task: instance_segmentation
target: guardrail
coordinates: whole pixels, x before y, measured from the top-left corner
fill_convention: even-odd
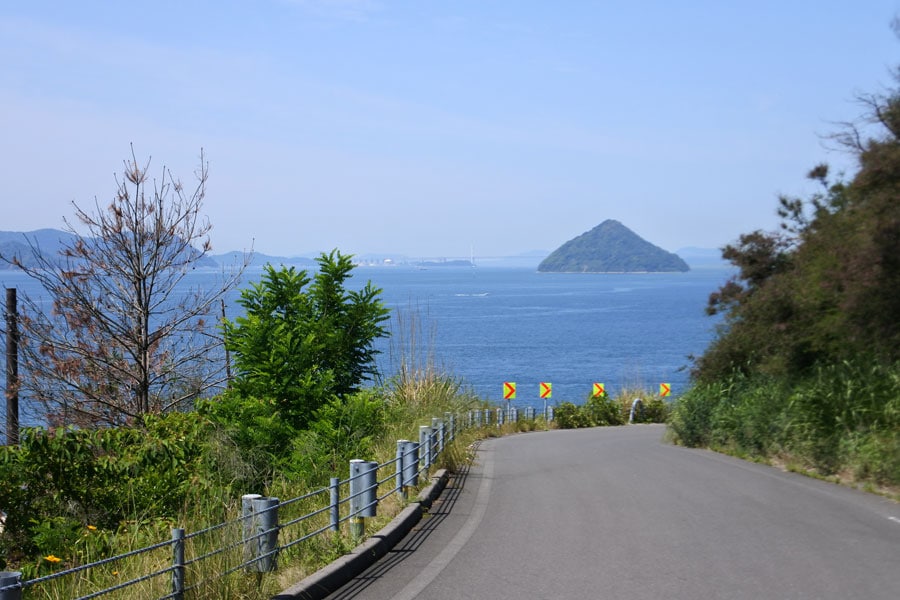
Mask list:
[[[351,539],[357,544],[364,536],[366,518],[375,517],[379,503],[395,493],[404,502],[410,489],[417,487],[420,477],[425,477],[460,431],[518,421],[518,408],[496,409],[470,410],[460,424],[456,415],[446,413],[443,418],[435,417],[430,425],[419,426],[419,441],[398,440],[396,458],[383,463],[355,459],[350,461],[348,479],[332,478],[328,486],[289,500],[247,494],[241,497],[241,514],[239,518],[190,533],[181,528],[171,528],[171,538],[139,549],[33,579],[23,581],[19,572],[0,572],[0,600],[22,600],[24,590],[42,588],[48,597],[60,597],[59,590],[76,590],[78,600],[87,600],[122,591],[126,597],[154,597],[163,600],[183,600],[185,595],[228,584],[227,577],[237,573],[263,573],[275,570],[280,557],[299,553],[303,544],[313,547],[319,535],[339,531],[342,524],[347,523]],[[128,567],[128,560],[141,556],[143,565],[152,564],[156,567],[145,573],[135,573]],[[536,418],[535,409],[525,409],[525,418]],[[552,409],[544,416],[552,420]]]

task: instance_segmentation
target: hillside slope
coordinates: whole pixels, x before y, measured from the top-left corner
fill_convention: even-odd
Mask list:
[[[688,264],[676,254],[668,252],[643,239],[618,221],[606,220],[595,228],[563,244],[539,264],[538,271],[543,272],[601,273],[606,272],[685,272],[690,270]]]

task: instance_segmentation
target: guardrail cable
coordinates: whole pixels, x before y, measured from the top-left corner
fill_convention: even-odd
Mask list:
[[[252,506],[247,504],[241,517],[186,534],[182,530],[173,530],[173,539],[177,531],[180,537],[30,580],[18,582],[3,589],[32,587],[164,548],[171,548],[174,553],[173,565],[80,597],[76,600],[89,600],[169,574],[173,574],[173,589],[159,600],[180,599],[187,593],[243,569],[254,568],[266,570],[273,560],[281,550],[289,549],[350,521],[351,529],[359,517],[393,494],[406,492],[407,482],[413,474],[416,480],[424,478],[435,465],[437,457],[455,440],[460,429],[489,425],[491,420],[487,413],[483,420],[480,411],[470,411],[466,420],[445,413],[445,420],[434,418],[430,427],[422,426],[419,430],[419,442],[399,441],[410,446],[398,451],[398,456],[383,463],[367,463],[369,470],[343,479],[333,478],[330,487],[317,489],[285,501],[250,494],[243,497],[252,499]],[[183,579],[184,570],[198,565],[213,558],[243,548],[243,558],[236,564],[186,585]],[[278,512],[324,494],[331,495],[324,506],[278,524]],[[184,543],[227,530],[235,533],[221,533],[220,546],[187,559],[183,555]],[[331,517],[325,525],[311,524],[315,529],[289,541],[277,541],[278,534],[330,512]],[[262,531],[256,530],[259,516],[275,511],[269,522],[276,524]],[[353,493],[342,493],[354,490],[363,476],[369,477],[367,487]],[[256,508],[257,500],[267,500],[273,504],[265,508]],[[380,479],[376,478],[379,468],[391,472]],[[275,538],[274,547],[264,540],[273,533]],[[382,485],[388,490],[379,497],[377,493]],[[237,541],[225,543],[230,535],[236,535]],[[365,495],[366,501],[357,501]]]

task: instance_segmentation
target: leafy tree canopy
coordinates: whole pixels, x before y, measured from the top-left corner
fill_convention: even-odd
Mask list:
[[[226,347],[233,353],[237,373],[233,385],[243,396],[269,399],[294,426],[303,427],[309,423],[315,410],[335,397],[343,398],[359,389],[361,384],[376,374],[374,341],[388,334],[383,325],[389,314],[380,299],[381,290],[368,283],[360,291],[348,290],[345,285],[353,268],[350,256],[333,251],[318,258],[319,271],[311,278],[305,270],[267,265],[260,281],[243,290],[239,301],[246,315],[224,324]]]
[[[849,181],[830,181],[828,165],[817,165],[807,176],[822,187],[808,198],[780,197],[778,213],[782,220],[781,232],[756,231],[741,236],[737,243],[723,248],[723,256],[739,268],[737,274],[709,297],[708,313],[726,315],[719,337],[696,363],[695,374],[702,382],[716,380],[736,369],[744,373],[801,374],[816,366],[864,356],[883,364],[900,360],[900,94],[896,89],[886,94],[865,95],[859,98],[866,110],[861,122],[848,124],[834,139],[857,156],[859,169]]]

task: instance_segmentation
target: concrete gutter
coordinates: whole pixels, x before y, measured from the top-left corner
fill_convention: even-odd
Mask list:
[[[416,500],[403,509],[391,522],[352,551],[273,597],[272,600],[319,600],[334,592],[384,556],[399,542],[404,538],[421,519],[424,513],[440,495],[447,483],[450,475],[446,469],[440,469],[431,479],[431,483],[417,496]]]

